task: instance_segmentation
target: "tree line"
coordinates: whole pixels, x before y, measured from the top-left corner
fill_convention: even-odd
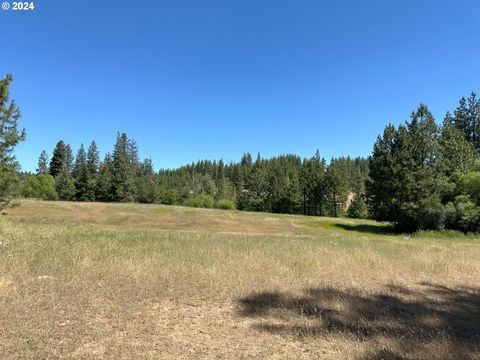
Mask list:
[[[71,146],[59,140],[50,156],[44,150],[40,155],[36,173],[19,173],[13,150],[17,144],[25,139],[25,133],[16,126],[21,113],[15,102],[10,100],[8,88],[13,78],[7,75],[0,83],[0,203],[3,208],[12,196],[32,197],[53,200],[133,202],[188,205],[193,206],[323,216],[346,216],[389,221],[400,231],[410,232],[422,229],[450,229],[480,232],[480,101],[473,92],[468,98],[462,97],[453,113],[447,113],[442,124],[437,124],[427,106],[422,104],[413,112],[409,120],[397,126],[388,124],[375,142],[370,158],[335,157],[328,162],[317,151],[312,157],[303,159],[296,155],[283,155],[265,159],[246,152],[238,162],[231,162],[203,160],[173,169],[163,169],[155,173],[151,159],[139,160],[137,143],[124,133],[118,133],[113,150],[101,159],[95,140],[86,149],[82,144],[74,155]]]
[[[86,150],[82,144],[74,157],[72,147],[61,140],[57,142],[50,159],[45,150],[39,156],[37,174],[21,174],[20,196],[51,199],[91,201],[135,202],[184,205],[209,208],[213,207],[254,211],[297,214],[364,217],[368,216],[365,201],[365,181],[368,174],[368,159],[343,157],[332,159],[329,164],[318,152],[307,160],[295,155],[285,155],[265,159],[258,154],[254,161],[250,153],[245,153],[239,162],[231,162],[203,160],[173,170],[165,169],[155,172],[151,159],[139,160],[137,143],[124,133],[119,133],[112,151],[101,160],[95,141],[91,142]]]

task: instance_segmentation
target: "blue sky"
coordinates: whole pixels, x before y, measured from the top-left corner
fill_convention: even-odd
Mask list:
[[[188,1],[95,1],[35,0],[34,12],[0,11],[1,48],[0,73],[12,73],[15,79],[11,92],[22,110],[21,125],[27,129],[28,140],[17,147],[17,156],[25,171],[35,171],[39,152],[45,148],[50,155],[56,141],[62,139],[77,149],[81,142],[87,144],[94,138],[102,152],[111,151],[117,131],[124,131],[138,142],[141,157],[151,156],[156,168],[178,166],[201,158],[238,160],[243,152],[261,153],[264,157],[286,153],[311,156],[318,147],[324,157],[347,155],[369,155],[376,137],[388,122],[397,124],[407,119],[419,102],[425,102],[440,122],[447,110],[454,109],[460,97],[472,91],[480,92],[480,1],[399,0],[359,1],[248,0]]]

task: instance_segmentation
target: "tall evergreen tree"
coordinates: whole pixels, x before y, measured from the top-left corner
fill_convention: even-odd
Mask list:
[[[50,161],[49,172],[53,177],[56,177],[66,165],[66,154],[65,143],[61,140],[59,141],[58,141],[54,149],[52,157]]]
[[[304,159],[302,165],[300,172],[300,186],[302,194],[303,215],[308,215],[308,206],[311,195],[314,192],[312,191],[313,185],[312,179],[311,160],[309,159]]]
[[[440,141],[444,170],[449,177],[456,172],[465,173],[471,169],[474,163],[476,157],[475,148],[472,143],[469,142],[461,131],[449,121],[449,114],[447,114],[443,125],[441,131]]]
[[[395,216],[396,212],[395,208],[396,200],[394,196],[396,190],[399,185],[396,178],[394,162],[398,159],[397,139],[398,135],[398,131],[392,124],[388,124],[385,128],[382,136],[378,136],[374,145],[373,152],[369,160],[370,177],[367,182],[367,187],[368,203],[375,218],[380,221],[391,221]]]
[[[249,153],[244,153],[242,157],[240,163],[243,166],[247,167],[251,167],[252,165],[252,155]],[[257,158],[258,160],[258,157]]]
[[[304,160],[299,174],[300,186],[302,194],[303,210],[304,214],[315,215],[322,215],[324,210],[325,188],[325,160],[320,156],[320,152],[317,150],[315,154],[312,158]]]
[[[90,177],[94,178],[99,168],[100,158],[99,152],[98,150],[95,141],[92,141],[89,147],[87,154],[86,161],[88,170]]]
[[[312,166],[313,175],[312,180],[314,185],[312,198],[313,202],[313,215],[322,216],[324,213],[324,205],[326,194],[326,184],[325,180],[326,174],[326,160],[320,156],[319,150],[317,150],[315,154],[311,160]]]
[[[467,140],[470,141],[470,135],[468,115],[468,108],[467,101],[464,96],[460,100],[458,105],[454,112],[454,116],[452,118],[448,112],[445,120],[449,119],[455,127],[457,127],[464,135]]]
[[[60,172],[55,179],[55,189],[58,196],[61,200],[72,200],[76,193],[75,183],[73,178],[69,171],[64,167]]]
[[[156,177],[153,170],[153,164],[151,159],[147,158],[140,164],[141,174],[136,178],[137,198],[138,201],[144,203],[152,203],[155,201],[156,191]]]
[[[100,165],[97,177],[95,193],[98,200],[105,201],[111,201],[113,198],[112,175],[112,161],[111,157],[109,153],[107,153],[103,161]]]
[[[131,164],[137,164],[139,163],[138,152],[138,146],[135,140],[133,139],[129,139],[126,137],[126,153],[128,160]]]
[[[75,160],[73,167],[73,174],[75,178],[79,177],[81,172],[84,171],[86,172],[87,168],[87,157],[83,144],[81,144],[78,150],[76,155]]]
[[[152,175],[154,174],[153,163],[151,158],[146,158],[141,165],[142,173],[144,175]]]
[[[370,167],[369,198],[373,215],[377,220],[386,220],[394,222],[398,229],[404,231],[413,231],[419,228],[429,228],[442,227],[444,220],[440,200],[446,186],[446,181],[441,168],[442,163],[438,135],[438,129],[433,117],[427,107],[421,104],[417,110],[411,114],[411,120],[397,129],[390,125],[385,129],[383,138],[378,138],[370,161]]]
[[[43,150],[40,155],[39,157],[38,164],[37,173],[40,174],[44,174],[48,173],[48,156],[45,150]]]
[[[468,99],[468,111],[469,125],[470,141],[477,150],[480,151],[480,99],[476,99],[476,95],[473,91]]]
[[[251,171],[246,172],[244,184],[238,194],[237,201],[238,199],[238,208],[242,210],[259,211],[268,211],[270,207],[268,201],[269,194],[268,189],[268,184],[265,169],[260,165],[252,167]],[[246,154],[242,159],[241,166],[248,169],[251,165],[251,157]]]
[[[341,164],[336,161],[332,160],[331,164],[327,168],[325,179],[325,190],[327,202],[334,217],[337,217],[343,213],[348,193],[348,183],[347,174]]]
[[[126,202],[133,202],[136,198],[135,175],[136,170],[134,162],[137,156],[135,144],[130,141],[125,133],[119,133],[114,147],[112,167],[112,176],[113,198],[115,201]]]
[[[18,130],[18,121],[20,117],[20,110],[17,106],[14,100],[10,100],[9,91],[9,87],[13,79],[11,75],[6,75],[0,82],[0,209],[4,209],[10,202],[9,198],[17,181],[17,171],[19,166],[16,160],[13,152],[16,145],[20,142],[25,140],[26,135],[25,130]]]
[[[65,145],[65,150],[63,168],[65,169],[70,173],[73,171],[74,161],[73,151],[70,145],[68,144]]]
[[[473,91],[467,100],[463,97],[459,100],[459,104],[454,113],[454,117],[449,116],[446,120],[449,121],[462,132],[467,140],[475,147],[477,151],[480,151],[480,99],[477,99],[476,95]]]
[[[91,201],[95,200],[95,187],[94,180],[91,175],[89,171],[89,166],[87,162],[87,155],[84,148],[82,143],[76,155],[75,162],[73,172],[75,180],[75,184],[76,192],[75,198],[82,201]]]

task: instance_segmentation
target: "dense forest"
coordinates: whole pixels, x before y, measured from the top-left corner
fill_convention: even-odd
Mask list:
[[[185,205],[189,206],[323,216],[367,218],[391,222],[400,231],[411,232],[420,229],[452,229],[480,232],[480,101],[473,92],[468,98],[462,98],[453,113],[447,113],[441,125],[436,122],[426,105],[422,104],[411,115],[411,119],[397,126],[389,124],[375,142],[372,154],[368,159],[344,157],[334,158],[327,162],[318,151],[310,159],[288,154],[266,159],[246,152],[238,162],[202,160],[176,169],[165,169],[155,172],[151,159],[139,160],[137,142],[123,133],[118,133],[113,150],[101,159],[96,143],[92,141],[86,149],[83,145],[74,152],[71,146],[60,139],[50,155],[45,150],[40,154],[36,173],[21,173],[13,155],[14,146],[25,138],[25,133],[16,128],[20,113],[15,103],[9,100],[8,87],[12,79],[9,75],[0,82],[0,197],[5,205],[10,197],[31,197],[50,200],[133,202]]]

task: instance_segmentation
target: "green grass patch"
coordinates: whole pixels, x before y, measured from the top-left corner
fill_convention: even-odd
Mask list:
[[[480,241],[480,234],[470,233],[464,233],[459,231],[451,230],[435,230],[437,231],[429,230],[422,230],[417,232],[411,237],[421,239],[427,238],[425,239],[429,239],[460,240],[471,240]]]
[[[169,207],[155,207],[155,208],[154,212],[158,214],[162,214],[173,213],[174,211],[174,209]]]

